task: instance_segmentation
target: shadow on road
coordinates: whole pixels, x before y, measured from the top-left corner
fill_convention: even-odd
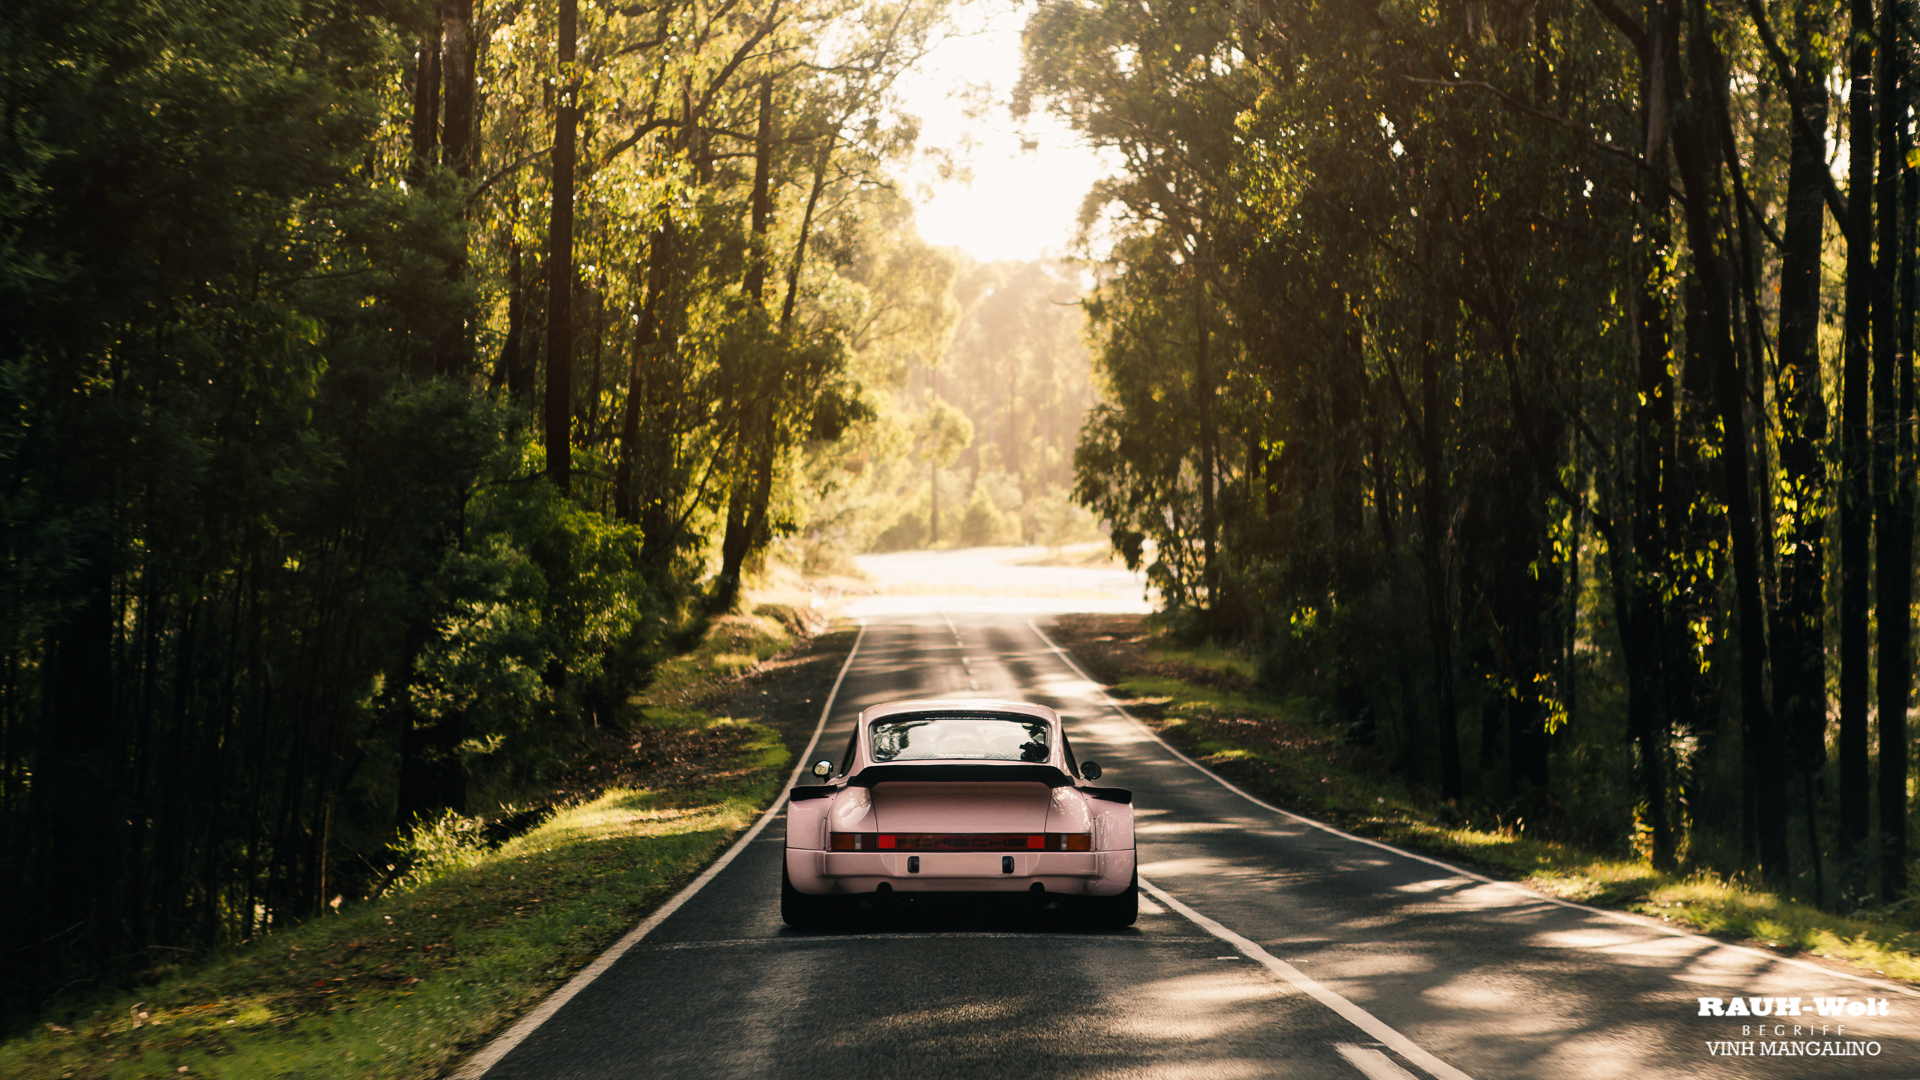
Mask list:
[[[829,925],[817,930],[802,931],[783,926],[781,936],[820,937],[877,934],[1065,934],[1107,937],[1139,935],[1139,929],[1131,927],[1121,930],[1089,927],[1085,912],[1070,898],[1056,896],[1042,901],[1024,894],[1004,899],[994,897],[896,896],[855,900]]]

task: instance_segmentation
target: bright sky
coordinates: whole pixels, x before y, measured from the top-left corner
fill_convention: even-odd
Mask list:
[[[943,42],[899,84],[904,110],[922,118],[921,147],[947,150],[957,165],[972,171],[972,182],[939,180],[931,162],[923,161],[906,177],[920,235],[934,245],[959,247],[981,261],[1025,260],[1066,253],[1073,238],[1080,203],[1093,182],[1108,172],[1094,152],[1080,143],[1072,131],[1049,115],[1035,114],[1019,125],[1006,108],[1020,69],[1020,33],[1027,11],[980,3],[960,12],[961,33]],[[985,85],[989,104],[974,118],[967,117],[969,90]],[[1023,151],[1023,141],[1037,144]],[[920,197],[923,185],[931,199]]]

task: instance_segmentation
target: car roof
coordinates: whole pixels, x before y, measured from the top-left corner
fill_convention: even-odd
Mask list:
[[[1058,713],[1048,707],[1030,703],[1004,700],[966,698],[962,699],[932,699],[889,702],[869,707],[860,716],[862,723],[896,715],[940,712],[947,713],[1009,713],[1029,715],[1053,723],[1059,723]]]

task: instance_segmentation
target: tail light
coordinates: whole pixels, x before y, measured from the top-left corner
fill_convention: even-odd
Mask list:
[[[877,833],[832,832],[830,836],[829,851],[898,851],[903,852],[1044,851],[1088,852],[1092,850],[1090,833],[993,834]]]

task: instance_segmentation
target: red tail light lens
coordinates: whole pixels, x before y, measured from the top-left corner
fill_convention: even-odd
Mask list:
[[[838,851],[863,851],[890,850],[896,848],[896,837],[892,834],[881,834],[832,832],[829,841],[829,850]]]

